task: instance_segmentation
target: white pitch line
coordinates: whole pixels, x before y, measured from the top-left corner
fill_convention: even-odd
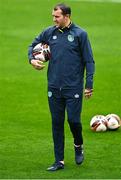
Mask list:
[[[121,0],[69,0],[67,1],[80,2],[85,2],[94,3],[92,2],[101,3],[121,3]]]

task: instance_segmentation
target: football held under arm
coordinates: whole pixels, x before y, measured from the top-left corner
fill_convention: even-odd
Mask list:
[[[39,36],[37,36],[29,47],[28,52],[28,57],[30,64],[31,62],[31,60],[34,59],[33,52],[33,48],[38,44],[42,42],[43,43],[47,43],[46,40],[47,42],[46,38],[46,34],[45,33],[47,32],[43,31]]]

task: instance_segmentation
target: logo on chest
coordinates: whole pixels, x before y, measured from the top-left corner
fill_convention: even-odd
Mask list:
[[[55,34],[52,38],[55,40],[56,38],[57,40],[57,36]]]
[[[68,37],[67,38],[69,42],[73,42],[74,40],[74,36],[72,35],[68,35]]]

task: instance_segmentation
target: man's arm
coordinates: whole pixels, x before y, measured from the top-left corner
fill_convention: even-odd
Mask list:
[[[38,44],[42,42],[45,43],[47,43],[46,40],[47,42],[45,32],[44,30],[39,36],[37,36],[29,47],[28,52],[28,58],[30,63],[34,68],[38,70],[42,70],[45,66],[42,61],[34,59],[33,52],[33,48]]]
[[[85,92],[85,97],[88,98],[90,98],[92,94],[93,90],[93,77],[95,69],[95,63],[93,57],[93,55],[90,43],[86,32],[84,32],[82,33],[81,42],[81,48],[83,61],[86,69],[86,79],[85,90],[84,94]]]

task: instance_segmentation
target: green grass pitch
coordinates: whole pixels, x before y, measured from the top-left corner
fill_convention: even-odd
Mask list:
[[[121,179],[121,129],[114,132],[95,133],[90,130],[89,123],[92,116],[96,114],[102,114],[115,113],[121,116],[121,41],[121,3],[105,3],[73,1],[65,0],[72,8],[72,20],[77,24],[87,30],[92,45],[96,66],[94,89],[94,94],[91,100],[83,100],[83,108],[82,115],[85,155],[85,160],[82,166],[76,166],[74,160],[73,140],[66,120],[65,131],[66,136],[65,147],[65,170],[52,173],[47,172],[46,169],[54,160],[53,153],[53,145],[51,131],[51,119],[48,106],[47,97],[47,80],[46,75],[47,67],[42,71],[36,71],[28,64],[27,55],[28,46],[36,35],[46,27],[52,24],[51,10],[54,5],[60,1],[54,0],[0,0],[0,179],[40,179],[44,178],[59,179]]]

